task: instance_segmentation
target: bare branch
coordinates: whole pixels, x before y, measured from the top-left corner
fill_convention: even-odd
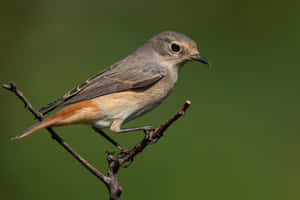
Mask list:
[[[118,159],[119,162],[121,166],[126,163],[130,164],[131,161],[133,161],[134,157],[138,154],[142,152],[149,144],[155,143],[162,137],[164,133],[170,125],[174,123],[179,117],[183,116],[186,111],[190,105],[192,103],[191,102],[187,100],[176,113],[167,120],[156,129],[145,134],[145,136],[142,141],[126,152],[120,155]]]
[[[108,184],[107,177],[104,175],[89,163],[82,157],[76,152],[71,148],[71,146],[66,143],[52,128],[48,127],[49,128],[46,128],[51,135],[53,139],[59,143],[65,149],[77,160],[93,174],[106,184]],[[11,84],[3,84],[2,87],[15,93],[18,98],[23,102],[25,106],[39,121],[43,121],[43,115],[35,110],[31,104],[23,94],[20,90],[17,89],[15,84],[13,83],[9,83]]]
[[[179,118],[184,115],[191,103],[190,101],[186,101],[177,112],[156,129],[146,133],[145,136],[141,142],[137,144],[126,152],[122,152],[114,159],[114,153],[108,153],[107,157],[108,165],[108,171],[106,176],[99,171],[82,157],[76,152],[50,127],[46,128],[51,135],[53,139],[61,145],[65,149],[78,161],[95,176],[105,184],[109,192],[110,200],[119,200],[123,189],[118,183],[118,178],[117,173],[121,166],[128,166],[133,160],[135,156],[141,152],[150,144],[156,143],[163,135],[167,128],[175,122]],[[17,89],[14,83],[4,84],[3,83],[2,87],[14,93],[23,102],[25,106],[38,120],[43,121],[43,115],[35,110],[31,104],[23,94],[20,90]]]

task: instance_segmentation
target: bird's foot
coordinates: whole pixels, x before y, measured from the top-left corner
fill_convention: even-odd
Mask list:
[[[150,140],[151,137],[151,133],[150,135],[151,132],[156,130],[157,129],[159,128],[155,126],[150,126],[152,125],[148,126],[144,126],[143,129],[144,132],[146,137],[149,137]]]
[[[144,130],[145,136],[145,138],[149,140],[151,143],[152,144],[156,143],[158,140],[158,138],[154,138],[153,136],[153,132],[157,130],[159,127],[151,126],[146,126],[149,128]]]

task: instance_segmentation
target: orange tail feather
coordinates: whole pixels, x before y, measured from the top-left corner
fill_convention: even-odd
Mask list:
[[[63,122],[63,120],[68,118],[74,115],[78,114],[78,117],[73,119],[68,122],[63,123],[65,124],[69,124],[82,121],[87,120],[88,116],[92,117],[97,113],[98,109],[97,105],[92,102],[92,101],[88,100],[86,101],[85,101],[73,104],[61,110],[53,115],[42,121],[32,126],[23,132],[16,136],[11,138],[12,139],[20,139],[42,128],[48,127],[50,126],[59,124],[61,119]],[[79,114],[82,112],[78,112],[86,108],[91,108],[81,115]]]
[[[12,140],[19,139],[20,139],[42,128],[48,127],[54,124],[60,120],[65,118],[68,117],[68,114],[73,114],[67,111],[69,110],[65,108],[57,113],[38,123],[30,127],[21,133],[16,136],[11,138]]]
[[[50,126],[59,120],[58,118],[54,119],[49,118],[47,119],[46,119],[32,126],[16,136],[11,138],[12,140],[19,139],[20,139],[42,128],[44,128]]]

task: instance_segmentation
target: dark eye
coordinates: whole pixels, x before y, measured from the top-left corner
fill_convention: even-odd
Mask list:
[[[178,44],[174,43],[172,43],[171,46],[172,51],[177,52],[181,51],[180,50],[180,46]]]

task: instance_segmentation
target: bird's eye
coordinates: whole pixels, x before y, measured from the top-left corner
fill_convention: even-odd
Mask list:
[[[174,43],[172,43],[171,46],[172,51],[175,52],[179,52],[180,50],[180,46],[178,44]]]

